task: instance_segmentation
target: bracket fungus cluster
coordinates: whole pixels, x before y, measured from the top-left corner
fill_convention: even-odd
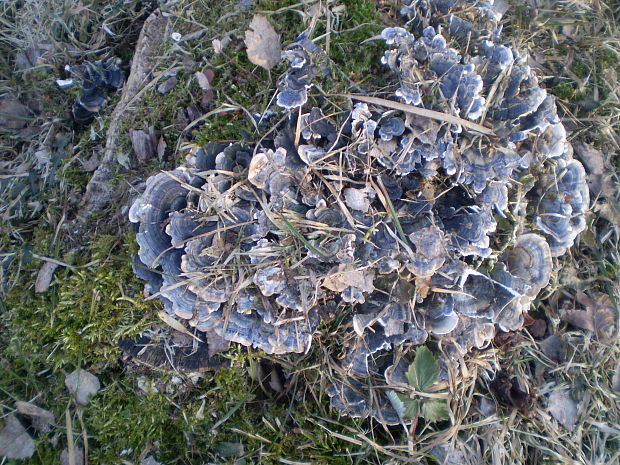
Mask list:
[[[121,61],[115,57],[105,59],[92,62],[86,62],[80,65],[73,67],[67,67],[67,71],[81,79],[83,88],[81,94],[76,100],[73,106],[72,110],[75,121],[82,124],[90,121],[102,108],[108,100],[107,95],[109,91],[114,91],[118,89],[123,85],[124,79],[124,75],[119,66]]]
[[[386,425],[405,422],[389,402],[386,386],[403,386],[411,348],[433,338],[441,345],[444,369],[472,349],[487,348],[496,332],[520,329],[534,297],[549,283],[554,257],[564,254],[584,227],[589,198],[583,167],[574,159],[552,97],[541,87],[521,52],[503,43],[496,22],[502,14],[486,2],[473,10],[476,19],[456,16],[459,10],[472,15],[471,1],[417,1],[402,9],[411,19],[411,29],[391,27],[381,32],[388,49],[380,60],[394,76],[386,99],[357,95],[349,112],[332,116],[308,104],[313,81],[328,75],[324,53],[304,36],[282,53],[291,66],[279,82],[278,105],[290,113],[272,132],[273,137],[253,147],[211,144],[193,148],[184,166],[151,177],[143,194],[133,204],[129,218],[138,225],[139,255],[135,269],[171,315],[200,331],[212,331],[225,339],[274,354],[308,352],[320,322],[339,319],[339,380],[327,390],[334,408],[354,417],[372,416]]]

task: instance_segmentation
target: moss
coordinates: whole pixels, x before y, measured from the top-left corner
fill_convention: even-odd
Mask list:
[[[332,36],[332,50],[330,57],[340,67],[342,71],[358,84],[372,76],[383,74],[378,58],[384,47],[381,42],[377,41],[368,42],[361,46],[362,42],[378,34],[382,28],[376,1],[368,0],[345,0],[346,14],[342,21],[345,29]]]
[[[155,443],[169,450],[184,446],[183,431],[174,427],[174,407],[163,394],[156,393],[143,396],[135,393],[129,379],[113,380],[112,384],[102,390],[91,402],[85,416],[85,427],[92,437],[88,442],[92,452],[89,463],[118,463],[120,457],[136,460],[146,445]]]
[[[587,77],[591,72],[591,67],[586,63],[582,60],[576,58],[571,65],[571,71],[578,77],[583,79]]]
[[[603,70],[608,68],[612,69],[616,69],[620,62],[620,55],[612,50],[607,48],[603,49],[596,49],[595,57],[595,61],[602,71]]]
[[[95,262],[85,267],[70,270],[60,267],[55,271],[55,282],[48,291],[35,295],[31,282],[23,282],[12,289],[7,296],[6,303],[8,310],[3,319],[12,337],[11,341],[15,350],[20,353],[46,354],[56,367],[67,365],[85,363],[115,364],[119,353],[116,343],[121,337],[134,334],[147,325],[153,306],[143,300],[138,292],[142,285],[134,276],[126,247],[118,244],[118,238],[103,236],[89,246],[89,254],[85,257]]]
[[[251,134],[254,128],[249,121],[247,115],[237,112],[231,112],[213,116],[205,121],[205,123],[196,133],[196,142],[200,145],[205,145],[209,142],[236,142],[244,139],[243,134]]]
[[[575,91],[574,84],[568,81],[563,81],[549,90],[557,97],[563,100],[569,101],[575,96]]]

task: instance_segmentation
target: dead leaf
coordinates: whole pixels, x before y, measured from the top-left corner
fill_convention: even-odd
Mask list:
[[[215,331],[211,330],[204,333],[207,341],[208,347],[208,353],[209,357],[212,357],[219,353],[227,351],[230,347],[230,341],[229,341],[218,335]]]
[[[492,391],[498,401],[505,406],[514,407],[521,410],[527,410],[531,404],[533,400],[529,393],[521,389],[517,377],[512,377],[504,370],[498,372],[495,378],[490,385]]]
[[[525,314],[525,318],[524,327],[526,327],[528,331],[534,338],[539,339],[543,338],[547,330],[547,326],[546,321],[544,317],[541,313],[537,312],[529,312]]]
[[[55,417],[52,412],[29,402],[16,401],[14,405],[17,411],[22,414],[31,417],[33,425],[36,429],[43,432],[48,432],[52,430],[51,426],[55,421]]]
[[[0,433],[0,455],[8,459],[25,459],[30,457],[34,454],[35,448],[35,444],[32,438],[14,414],[9,414],[4,420],[4,426]]]
[[[599,150],[589,145],[582,142],[576,141],[573,145],[574,152],[581,161],[588,172],[587,177],[588,186],[593,197],[604,197],[610,200],[614,199],[617,191],[612,180],[610,170],[607,169],[604,154]]]
[[[251,28],[245,32],[245,43],[247,47],[247,52],[249,60],[254,64],[262,67],[268,71],[281,61],[281,48],[280,37],[264,15],[255,14],[249,26]]]
[[[145,457],[140,463],[140,465],[162,465],[161,463],[157,461],[154,457],[149,455],[150,456]]]
[[[576,296],[577,301],[587,309],[583,310],[575,310],[569,311],[565,314],[563,319],[571,324],[580,328],[594,332],[600,339],[607,339],[611,337],[615,334],[615,314],[611,300],[609,296],[601,293],[591,293],[591,297],[582,292],[578,292]]]
[[[620,393],[620,362],[619,362],[616,367],[616,368],[615,372],[612,378],[612,387],[616,392]]]
[[[179,332],[187,335],[202,343],[203,341],[195,335],[188,330],[183,324],[178,321],[173,317],[167,313],[160,310],[157,314],[159,318],[174,329]]]
[[[158,142],[155,134],[155,130],[153,126],[148,128],[148,133],[143,130],[131,130],[129,131],[133,149],[137,157],[141,162],[145,162],[155,157],[157,153],[157,148]]]
[[[365,212],[369,210],[370,204],[369,194],[374,194],[374,190],[372,188],[362,189],[350,188],[346,188],[343,192],[345,198],[345,202],[347,206],[351,209],[358,211]]]
[[[594,207],[594,211],[612,224],[615,230],[617,235],[620,236],[620,205],[616,202],[598,202]]]
[[[165,154],[165,151],[167,147],[167,145],[163,136],[160,136],[157,146],[156,150],[157,152],[157,156],[159,161],[162,161]]]
[[[590,145],[580,141],[575,141],[572,145],[575,153],[589,173],[596,174],[603,174],[605,171],[605,161],[603,153]]]
[[[77,369],[67,376],[65,380],[65,384],[67,388],[74,396],[78,404],[82,405],[86,405],[90,402],[90,397],[98,393],[101,387],[99,379],[91,373],[82,369]]]
[[[214,73],[211,69],[207,69],[204,71],[197,71],[195,74],[196,79],[199,86],[203,91],[211,90],[212,88],[211,83],[214,77]]]
[[[217,39],[213,39],[212,42],[212,44],[214,51],[215,54],[218,55],[222,53],[224,46],[223,42],[221,40]]]
[[[526,340],[526,339],[521,332],[512,331],[506,332],[498,331],[493,339],[493,344],[500,348],[505,350],[518,344]]]
[[[195,75],[197,81],[203,92],[202,93],[201,102],[204,106],[213,100],[214,96],[214,92],[211,84],[215,76],[214,72],[210,69],[207,69],[201,72],[196,72]]]
[[[303,16],[303,20],[304,24],[305,24],[321,16],[326,8],[321,2],[317,2],[310,5],[306,7],[306,10]]]
[[[63,449],[61,453],[59,458],[61,465],[84,465],[84,452],[81,446],[75,446],[74,451],[73,457],[73,461],[70,460],[69,452],[67,448]]]
[[[419,277],[415,276],[415,283],[418,295],[423,299],[426,298],[432,287],[431,277]]]
[[[100,162],[97,149],[95,149],[89,158],[84,160],[80,160],[81,166],[84,171],[90,172],[95,171],[98,167],[100,163]]]
[[[497,407],[496,403],[492,400],[485,397],[480,397],[478,404],[478,409],[483,416],[483,417],[487,418],[493,415],[497,412]]]
[[[397,144],[394,138],[386,142],[382,139],[378,140],[371,148],[369,152],[369,156],[376,158],[383,158],[388,156],[396,150]]]
[[[270,388],[274,390],[275,392],[282,393],[284,390],[282,380],[276,370],[275,369],[271,371],[269,384]]]
[[[561,363],[565,362],[566,358],[566,351],[559,336],[555,334],[553,334],[541,342],[540,347],[543,354],[548,358],[553,361],[557,363]]]
[[[333,271],[323,279],[323,287],[331,290],[335,292],[341,292],[350,287],[357,288],[364,292],[370,292],[374,291],[374,287],[373,283],[374,279],[374,272],[370,272],[348,267],[345,265],[340,265],[336,271]]]
[[[35,284],[35,293],[42,293],[47,291],[50,287],[53,276],[55,270],[59,265],[55,263],[49,262],[45,262],[41,267],[38,272]]]
[[[0,99],[0,132],[12,131],[24,128],[28,123],[31,118],[31,115],[27,107],[20,103],[17,99],[8,96]]]
[[[162,94],[166,94],[172,90],[178,83],[178,79],[174,76],[170,78],[161,83],[157,88],[158,91]]]
[[[550,393],[547,405],[547,409],[552,416],[565,428],[568,430],[572,429],[576,423],[578,410],[575,402],[572,398],[568,389],[558,389]]]

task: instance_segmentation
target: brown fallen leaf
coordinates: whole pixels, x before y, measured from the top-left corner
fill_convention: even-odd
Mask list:
[[[537,339],[543,338],[547,330],[547,325],[543,315],[537,312],[529,312],[525,314],[525,320],[524,325],[532,336]]]
[[[96,170],[100,163],[98,152],[99,152],[100,147],[94,149],[90,157],[86,159],[80,160],[81,166],[84,171],[91,172]]]
[[[214,330],[206,331],[205,334],[208,346],[208,353],[209,357],[213,357],[219,353],[226,352],[230,347],[230,341],[226,340],[222,337],[217,334]]]
[[[589,296],[582,292],[577,292],[576,299],[586,310],[572,310],[567,312],[562,318],[569,323],[580,328],[594,332],[600,339],[608,339],[614,335],[616,330],[616,317],[610,297],[605,294],[592,292]]]
[[[178,78],[174,76],[166,80],[161,83],[157,88],[158,91],[162,94],[166,94],[170,92],[178,83]]]
[[[46,292],[49,288],[51,284],[53,277],[54,272],[59,265],[55,263],[49,262],[45,262],[38,271],[37,276],[35,283],[35,293],[41,293]]]
[[[254,64],[260,66],[268,71],[281,61],[281,48],[280,37],[264,15],[255,14],[249,26],[251,28],[245,32],[245,43],[247,47],[247,52],[249,60]]]
[[[527,339],[519,332],[514,331],[508,332],[498,331],[493,339],[493,344],[498,347],[504,350],[523,342]]]
[[[594,211],[612,224],[615,230],[617,235],[620,236],[620,205],[616,202],[598,201],[594,207]]]
[[[214,92],[211,84],[215,76],[215,75],[212,69],[207,69],[201,72],[199,71],[194,74],[200,87],[202,90],[201,104],[205,105],[212,101],[214,97]]]
[[[204,91],[212,89],[211,83],[214,78],[214,73],[211,69],[207,69],[203,71],[196,71],[195,75],[197,82],[200,88]]]
[[[576,141],[572,144],[574,152],[588,171],[593,174],[603,174],[605,171],[605,162],[603,153],[590,145],[580,141]]]

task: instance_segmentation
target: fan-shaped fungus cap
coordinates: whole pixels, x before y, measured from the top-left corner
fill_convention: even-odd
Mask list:
[[[549,175],[541,182],[541,187],[544,191],[538,207],[538,215],[536,219],[536,225],[547,235],[552,256],[562,255],[573,243],[576,237],[585,229],[586,225],[584,214],[589,206],[589,193],[585,171],[581,163],[576,160],[569,160],[565,165],[556,171],[555,175]]]
[[[531,287],[527,293],[530,297],[534,298],[542,288],[546,287],[549,282],[553,264],[551,253],[548,243],[542,236],[533,233],[529,233],[518,236],[515,245],[507,254],[507,263],[510,273],[527,281]]]

